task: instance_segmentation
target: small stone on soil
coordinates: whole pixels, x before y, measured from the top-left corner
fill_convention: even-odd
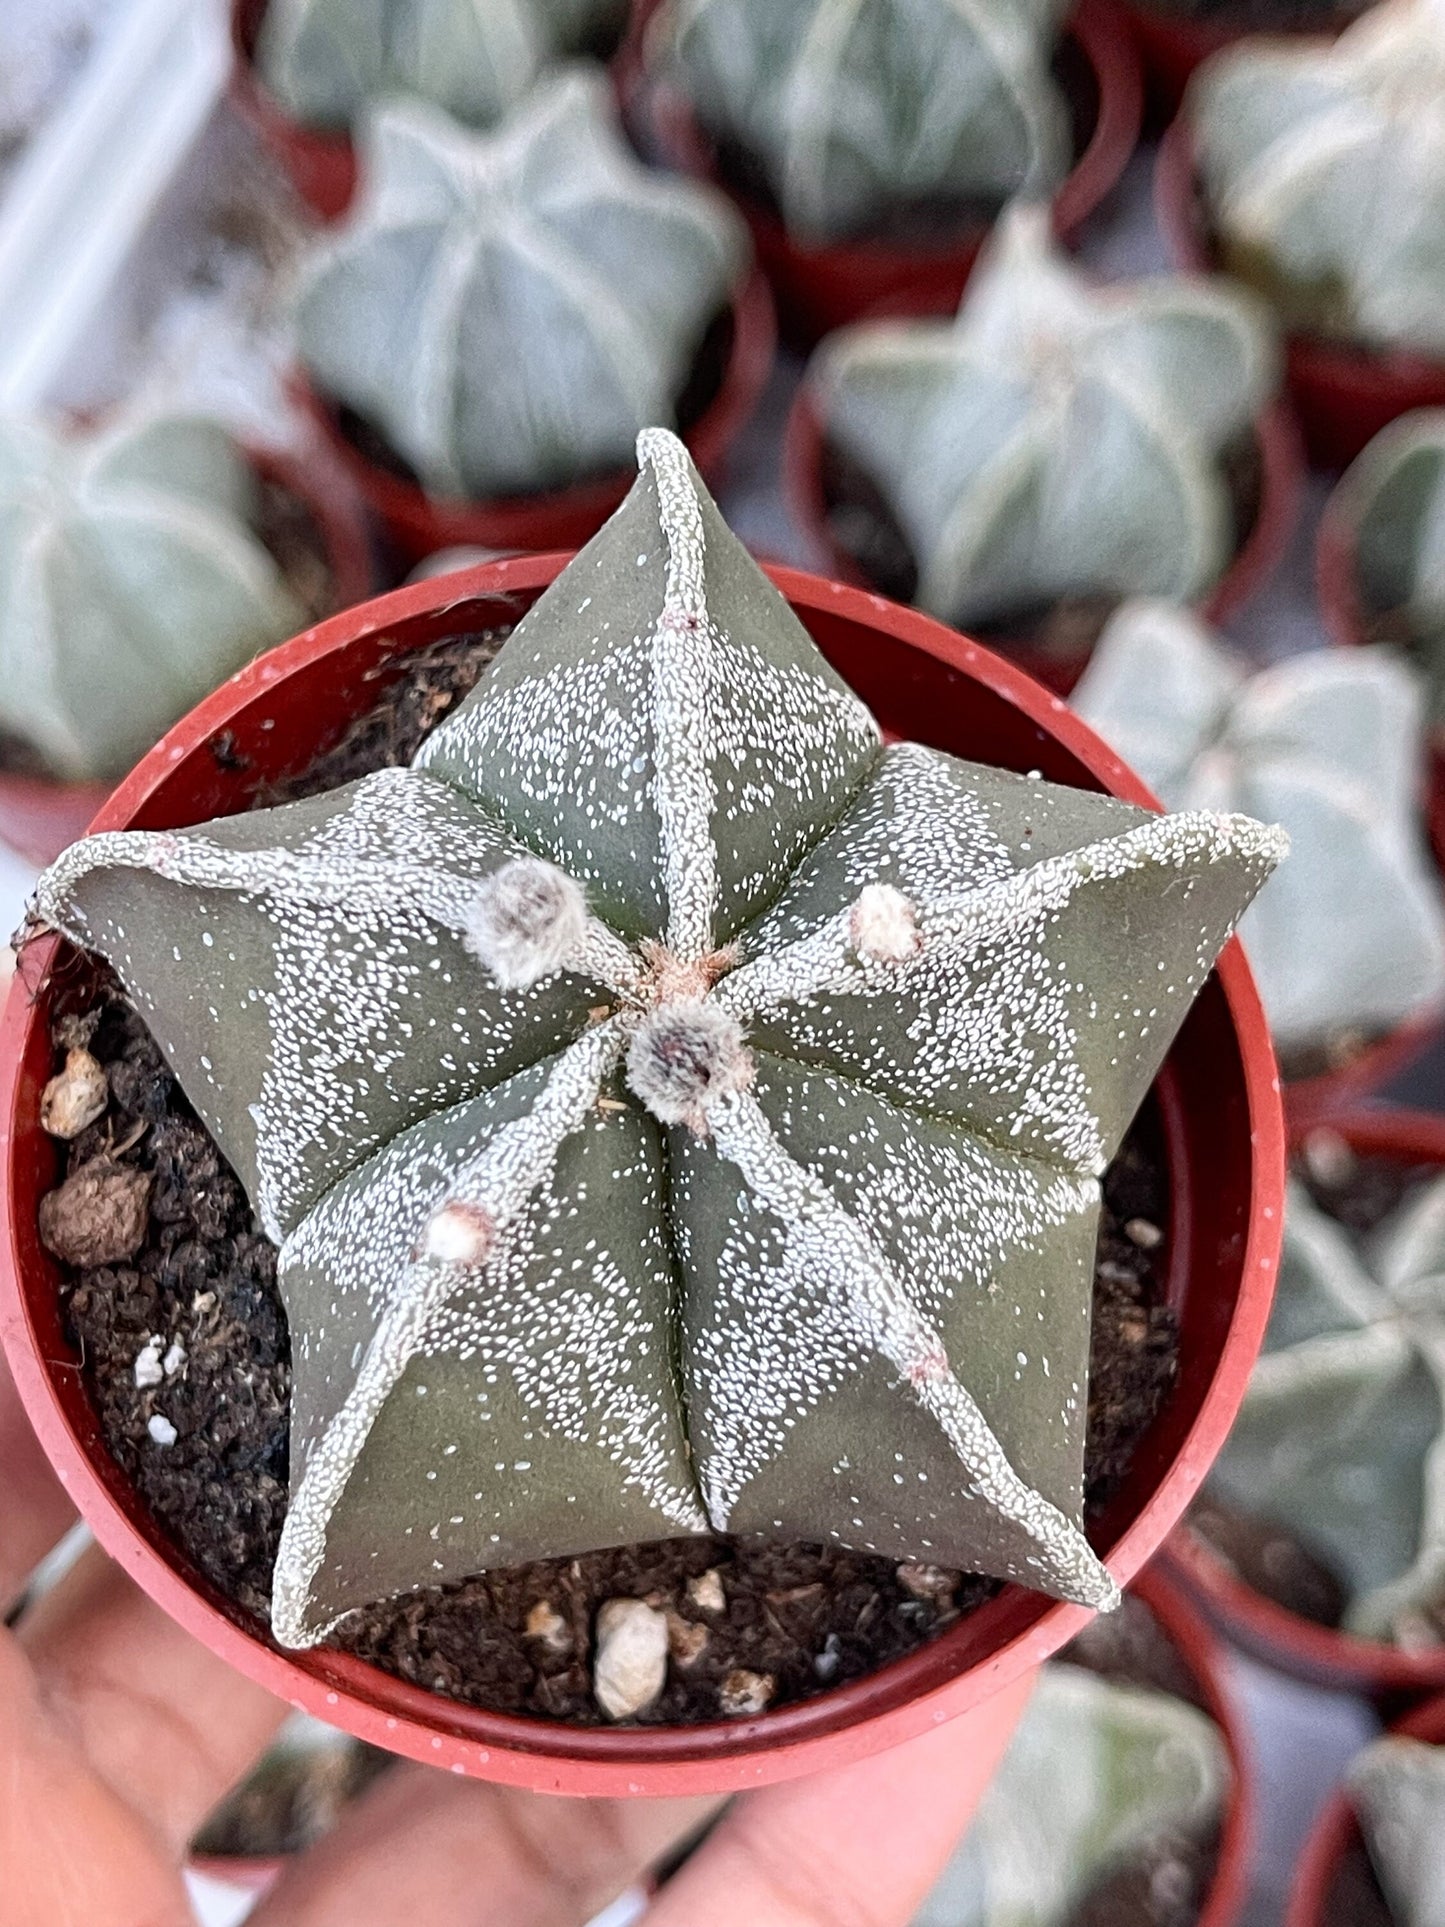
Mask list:
[[[168,1447],[174,1444],[178,1436],[177,1430],[173,1423],[161,1413],[154,1413],[148,1421],[147,1428],[150,1437],[155,1444],[164,1447]]]
[[[842,1658],[842,1644],[837,1634],[830,1631],[822,1648],[815,1657],[813,1663],[814,1673],[820,1681],[826,1682],[832,1679],[837,1672]]]
[[[685,1668],[695,1663],[709,1645],[710,1635],[708,1628],[700,1623],[688,1620],[673,1611],[666,1614],[669,1650],[672,1659],[678,1666]]]
[[[566,1622],[548,1600],[540,1600],[530,1609],[525,1622],[525,1633],[527,1638],[538,1641],[547,1651],[558,1654],[568,1651],[572,1644],[571,1632]]]
[[[184,1344],[179,1340],[175,1340],[171,1344],[162,1361],[162,1371],[167,1378],[173,1377],[184,1368],[188,1357]]]
[[[40,1115],[41,1126],[49,1135],[68,1141],[78,1136],[105,1111],[109,1098],[108,1080],[103,1066],[85,1048],[71,1048],[61,1071],[49,1080],[42,1093]]]
[[[84,1268],[117,1263],[135,1256],[147,1236],[152,1174],[133,1166],[115,1166],[98,1159],[75,1172],[41,1200],[38,1216],[40,1237],[47,1248],[65,1263]]]
[[[134,1377],[137,1388],[146,1389],[159,1385],[165,1376],[160,1357],[162,1339],[152,1336],[136,1357],[134,1367]]]
[[[772,1676],[741,1669],[728,1673],[720,1688],[719,1701],[721,1711],[729,1717],[745,1717],[758,1715],[765,1711],[772,1699],[775,1689],[775,1682]]]
[[[658,1697],[665,1683],[668,1654],[668,1628],[664,1615],[637,1599],[606,1600],[597,1613],[593,1687],[595,1699],[607,1717],[615,1721],[631,1718],[646,1710]]]
[[[952,1604],[961,1576],[957,1571],[922,1563],[905,1563],[898,1566],[896,1575],[900,1585],[914,1598],[939,1604]]]
[[[711,1567],[688,1582],[687,1597],[691,1605],[699,1611],[715,1614],[722,1613],[726,1608],[726,1597],[720,1571],[717,1567]]]
[[[1126,1236],[1135,1246],[1142,1250],[1151,1251],[1158,1248],[1163,1239],[1163,1233],[1159,1226],[1147,1219],[1136,1217],[1129,1220],[1124,1224],[1123,1229]]]

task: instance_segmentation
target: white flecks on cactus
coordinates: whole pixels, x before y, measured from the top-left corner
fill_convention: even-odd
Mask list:
[[[1291,836],[1291,862],[1275,887],[1244,918],[1241,930],[1277,1042],[1287,1058],[1331,1057],[1445,1003],[1445,911],[1419,819],[1425,752],[1421,690],[1405,665],[1382,651],[1331,650],[1291,659],[1253,674],[1190,612],[1147,600],[1128,605],[1111,620],[1073,697],[1074,707],[1173,809],[1236,809],[1282,823]]]
[[[1284,1257],[1270,1327],[1237,1424],[1211,1477],[1217,1489],[1236,1504],[1294,1533],[1329,1559],[1350,1589],[1345,1624],[1361,1636],[1413,1646],[1440,1640],[1445,1606],[1445,1180],[1437,1179],[1402,1204],[1361,1247],[1317,1207],[1300,1185],[1291,1187],[1286,1217]]]
[[[548,60],[594,48],[623,28],[628,0],[268,0],[256,45],[255,61],[267,88],[294,117],[310,126],[347,129],[372,100],[403,94],[435,103],[471,126],[490,127],[531,88]]]
[[[709,1529],[835,1542],[992,1573],[1103,1608],[1118,1592],[1081,1531],[1085,1388],[1100,1177],[1222,943],[1284,849],[1280,835],[1240,816],[1165,816],[907,746],[892,748],[719,517],[679,441],[656,429],[640,437],[641,474],[625,505],[528,613],[477,689],[425,744],[415,764],[307,802],[179,832],[106,835],[76,846],[40,882],[38,914],[113,960],[277,1239],[293,1348],[292,1497],[276,1569],[272,1623],[284,1643],[311,1644],[357,1605],[490,1566]]]
[[[828,441],[879,489],[910,548],[917,571],[917,602],[959,624],[1003,622],[1075,596],[1149,594],[1195,599],[1219,578],[1235,551],[1234,510],[1223,457],[1240,443],[1277,383],[1277,353],[1268,327],[1249,297],[1221,282],[1175,278],[1112,286],[1094,285],[1056,249],[1044,208],[1014,207],[996,229],[953,321],[868,322],[838,333],[818,352],[807,382]]]
[[[649,421],[671,420],[710,321],[721,311],[747,260],[746,232],[726,202],[709,188],[643,168],[620,136],[610,87],[601,73],[578,67],[543,82],[492,134],[475,134],[423,103],[399,101],[374,109],[358,129],[363,185],[343,224],[317,246],[294,299],[298,346],[305,367],[326,396],[366,418],[435,495],[480,499],[559,487],[625,467],[637,432]]]
[[[1445,1748],[1400,1735],[1389,1735],[1368,1746],[1350,1766],[1348,1785],[1372,1861],[1398,1927],[1445,1927]]]
[[[659,68],[683,90],[712,138],[739,146],[762,167],[788,228],[810,242],[874,232],[909,210],[976,220],[1018,193],[1047,194],[1062,178],[1070,161],[1068,110],[1049,68],[1066,0],[877,0],[864,7],[851,0],[672,0],[654,30],[651,47]]]
[[[1185,1701],[1142,1686],[1112,1682],[1065,1662],[1045,1667],[1008,1752],[963,1843],[916,1918],[913,1927],[1064,1927],[1098,1882],[1167,1848],[1176,1852],[1206,1845],[1223,1813],[1231,1773],[1222,1735],[1209,1717]]]
[[[1383,0],[1332,43],[1246,40],[1211,59],[1195,76],[1186,101],[1208,213],[1228,265],[1268,294],[1293,329],[1445,355],[1445,0]]]
[[[156,413],[122,418],[98,432],[59,434],[32,420],[0,421],[0,728],[25,744],[57,778],[78,781],[119,777],[183,714],[252,656],[304,626],[307,614],[256,533],[260,492],[250,464],[220,423],[202,417]]]

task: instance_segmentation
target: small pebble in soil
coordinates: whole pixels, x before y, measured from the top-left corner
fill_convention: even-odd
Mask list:
[[[1163,1240],[1163,1233],[1160,1227],[1148,1219],[1137,1217],[1128,1220],[1123,1227],[1126,1237],[1139,1249],[1149,1251],[1157,1249]]]
[[[959,1572],[924,1563],[910,1562],[898,1565],[896,1576],[901,1587],[914,1598],[941,1605],[952,1605],[961,1576]]]
[[[717,1567],[710,1567],[689,1581],[686,1590],[689,1603],[699,1611],[712,1614],[722,1613],[726,1608],[726,1599],[721,1572]]]
[[[162,1361],[162,1369],[166,1378],[173,1377],[184,1368],[187,1361],[187,1352],[181,1340],[174,1340],[170,1345]]]
[[[69,1051],[62,1069],[45,1086],[41,1097],[40,1119],[43,1130],[52,1136],[67,1141],[72,1140],[104,1113],[109,1100],[109,1086],[104,1068],[86,1048],[77,1046]]]
[[[774,1695],[775,1682],[772,1676],[738,1668],[729,1673],[723,1681],[719,1690],[719,1705],[722,1712],[729,1717],[746,1717],[758,1715],[766,1710]]]
[[[100,1158],[75,1172],[41,1200],[38,1216],[40,1239],[51,1252],[65,1263],[79,1267],[93,1267],[126,1261],[139,1251],[148,1233],[152,1175],[136,1167],[115,1165]]]
[[[668,1630],[665,1615],[637,1599],[614,1599],[606,1601],[598,1611],[596,1625],[596,1648],[593,1671],[593,1690],[596,1701],[608,1718],[614,1721],[629,1719],[645,1711],[659,1696],[665,1683],[668,1655]]]
[[[816,1676],[820,1681],[825,1683],[833,1678],[837,1672],[842,1658],[842,1644],[837,1634],[829,1632],[822,1648],[814,1658],[813,1669]]]
[[[547,1652],[560,1655],[570,1650],[573,1642],[571,1632],[566,1622],[549,1601],[541,1599],[530,1609],[525,1622],[525,1634],[528,1639],[537,1641]]]
[[[177,1427],[161,1413],[154,1413],[147,1422],[147,1429],[150,1437],[155,1444],[162,1447],[174,1446],[178,1436]]]
[[[162,1339],[152,1335],[136,1357],[134,1367],[134,1379],[138,1388],[146,1389],[162,1384],[165,1375],[161,1360]]]
[[[674,1663],[684,1669],[696,1663],[708,1646],[710,1639],[709,1628],[698,1622],[690,1621],[673,1611],[666,1614],[669,1652]]]

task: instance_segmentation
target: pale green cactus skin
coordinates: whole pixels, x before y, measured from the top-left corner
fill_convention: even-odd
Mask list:
[[[1048,195],[1070,165],[1066,105],[1050,74],[1050,58],[1067,0],[815,0],[672,0],[650,42],[662,68],[680,82],[704,127],[716,137],[737,141],[762,163],[788,229],[807,242],[835,241],[880,230],[900,209],[998,206],[1018,193]]]
[[[914,1927],[1063,1927],[1098,1882],[1168,1841],[1203,1842],[1222,1816],[1231,1772],[1222,1736],[1208,1716],[1181,1700],[1142,1686],[1111,1682],[1067,1663],[1045,1667],[998,1774],[988,1790],[966,1839],[914,1922]]]
[[[121,776],[174,722],[252,656],[305,626],[307,615],[253,529],[259,501],[251,465],[219,422],[196,416],[153,413],[123,419],[96,433],[57,434],[36,420],[0,420],[0,728],[28,747],[52,775],[67,781],[104,780]]]
[[[295,299],[296,331],[302,361],[322,391],[371,420],[434,496],[482,499],[540,491],[626,468],[637,433],[650,421],[669,421],[706,329],[747,264],[746,232],[723,199],[705,187],[643,169],[621,140],[610,86],[599,69],[576,67],[543,83],[493,134],[474,134],[423,103],[397,102],[374,111],[359,129],[363,186],[346,219],[308,265]]]
[[[648,430],[633,493],[523,620],[475,692],[425,744],[416,762],[313,800],[173,833],[104,835],[76,845],[40,881],[37,914],[114,963],[277,1242],[293,1345],[292,1498],[276,1570],[272,1623],[285,1644],[308,1644],[367,1601],[498,1565],[710,1529],[849,1545],[989,1572],[1103,1608],[1118,1592],[1081,1533],[1085,1387],[1100,1178],[1221,945],[1283,851],[1281,835],[1239,816],[1164,816],[903,745],[883,750],[877,727],[725,525],[676,437]]]
[[[1128,603],[1112,618],[1072,699],[1075,708],[1171,808],[1227,808],[1263,815],[1288,829],[1292,854],[1288,869],[1240,925],[1278,1046],[1286,1058],[1327,1053],[1342,1040],[1379,1035],[1445,1004],[1445,909],[1419,820],[1426,750],[1421,685],[1404,663],[1384,650],[1322,650],[1254,672],[1192,613],[1161,602]]]
[[[1186,105],[1209,213],[1229,266],[1270,296],[1291,328],[1378,346],[1445,355],[1445,0],[1383,0],[1331,44],[1247,40],[1207,61],[1191,83]]]
[[[1425,1615],[1445,1597],[1445,1179],[1437,1179],[1403,1204],[1361,1248],[1296,1185],[1288,1199],[1283,1263],[1268,1334],[1238,1421],[1211,1478],[1221,1493],[1256,1515],[1276,1522],[1328,1556],[1351,1589],[1346,1627],[1368,1638],[1416,1646],[1439,1638]]]
[[[1232,510],[1220,454],[1245,434],[1278,380],[1277,346],[1251,300],[1219,282],[1174,278],[1113,287],[1095,286],[1055,248],[1043,208],[1018,207],[998,225],[954,320],[863,324],[832,337],[812,363],[807,383],[829,439],[872,478],[893,510],[919,565],[918,603],[959,626],[1002,622],[1071,596],[1151,594],[1189,600],[1209,589],[1232,559]]]
[[[623,25],[627,0],[268,0],[256,48],[256,64],[270,92],[299,122],[325,129],[349,129],[372,101],[399,94],[430,101],[470,126],[491,127],[526,94],[550,59],[579,52]]]
[[[1405,644],[1425,677],[1431,719],[1437,728],[1445,724],[1445,410],[1420,410],[1399,419],[1376,436],[1344,475],[1332,503],[1353,540],[1355,586],[1365,616],[1389,616],[1391,639]]]
[[[1403,1736],[1389,1735],[1366,1748],[1351,1766],[1348,1784],[1372,1860],[1398,1927],[1445,1927],[1445,1748]]]

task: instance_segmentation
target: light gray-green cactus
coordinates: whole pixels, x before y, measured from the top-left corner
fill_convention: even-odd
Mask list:
[[[1186,102],[1208,213],[1227,265],[1271,298],[1289,327],[1369,344],[1445,355],[1445,0],[1382,0],[1331,44],[1247,40],[1207,61],[1192,81]]]
[[[611,91],[601,71],[578,67],[543,83],[493,134],[475,135],[424,104],[399,102],[377,110],[362,123],[363,187],[341,228],[318,248],[297,292],[296,321],[301,358],[323,392],[367,418],[435,495],[477,499],[543,490],[626,467],[635,436],[648,421],[671,420],[705,332],[747,262],[746,234],[730,207],[708,188],[642,168],[618,133]]]
[[[883,228],[901,212],[925,208],[941,214],[997,207],[1018,193],[1048,194],[1070,164],[1068,114],[1049,64],[1067,0],[878,0],[861,7],[853,0],[672,0],[653,31],[651,45],[660,66],[686,92],[705,131],[721,141],[740,145],[762,166],[788,229],[809,242],[834,241]]]
[[[1445,908],[1419,820],[1425,756],[1422,691],[1407,666],[1385,650],[1321,650],[1253,673],[1190,611],[1144,600],[1127,605],[1112,618],[1073,697],[1074,706],[1171,808],[1228,808],[1279,820],[1290,833],[1293,860],[1277,885],[1253,907],[1240,927],[1278,1044],[1284,1055],[1313,1059],[1423,1016],[1445,1004]]]
[[[260,491],[250,464],[218,421],[157,412],[123,419],[96,433],[58,434],[34,419],[0,421],[0,726],[56,777],[71,782],[119,777],[183,714],[252,656],[304,626],[308,616],[255,531]]]
[[[1238,1421],[1211,1478],[1239,1506],[1292,1532],[1331,1559],[1351,1591],[1345,1624],[1363,1636],[1410,1646],[1438,1640],[1445,1589],[1445,1179],[1436,1179],[1392,1215],[1361,1249],[1295,1185],[1288,1199],[1283,1263],[1268,1334]]]
[[[1156,594],[1191,600],[1215,583],[1234,553],[1233,511],[1221,455],[1245,436],[1278,379],[1276,346],[1249,299],[1218,282],[1175,279],[1096,287],[1054,247],[1045,210],[1019,206],[998,225],[954,320],[861,324],[824,344],[807,380],[829,441],[877,485],[907,539],[918,567],[918,602],[960,625],[1000,622],[1075,595]]]
[[[371,102],[398,94],[431,101],[468,125],[489,128],[529,91],[550,59],[585,51],[623,28],[628,0],[268,0],[256,47],[256,63],[268,89],[295,118],[308,125],[338,130],[350,127]]]
[[[1366,1748],[1351,1766],[1347,1782],[1375,1868],[1398,1927],[1445,1927],[1445,1748],[1403,1736],[1389,1735]]]
[[[1191,1704],[1149,1688],[1111,1682],[1068,1663],[1046,1666],[1011,1745],[962,1846],[917,1917],[913,1927],[1063,1927],[1098,1882],[1164,1845],[1203,1843],[1222,1816],[1231,1771],[1223,1739],[1214,1723]]]
[[[74,846],[40,881],[37,915],[112,960],[277,1241],[293,1348],[292,1497],[275,1572],[274,1628],[285,1644],[308,1644],[365,1601],[493,1566],[709,1529],[839,1543],[996,1574],[1100,1607],[1118,1595],[1080,1529],[1089,1321],[1101,1175],[1220,946],[1284,849],[1280,834],[1239,816],[1165,816],[904,745],[884,751],[874,719],[824,664],[798,620],[727,529],[676,438],[651,429],[628,501],[526,616],[475,692],[425,744],[415,763],[309,801],[175,832],[101,835]]]
[[[1445,726],[1445,410],[1420,410],[1401,418],[1378,434],[1345,473],[1330,506],[1351,547],[1354,590],[1365,622],[1408,649],[1425,678],[1432,722]]]

